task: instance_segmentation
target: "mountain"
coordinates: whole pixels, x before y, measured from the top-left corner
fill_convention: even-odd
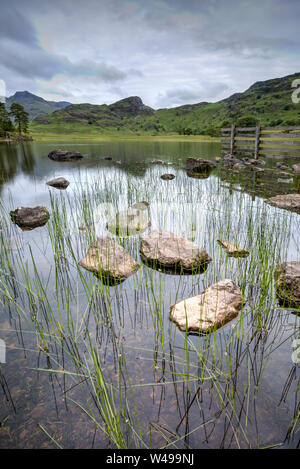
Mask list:
[[[42,116],[47,115],[51,113],[56,110],[62,109],[67,106],[71,104],[71,103],[64,101],[57,102],[53,101],[47,101],[44,99],[27,91],[17,91],[14,95],[7,98],[6,101],[6,107],[9,109],[12,103],[16,103],[20,104],[24,107],[25,111],[29,113],[29,119],[31,120],[38,116]]]
[[[300,72],[286,77],[257,82],[244,92],[235,94],[223,100],[213,103],[204,102],[167,109],[160,109],[156,110],[144,105],[141,99],[137,97],[130,97],[109,105],[98,105],[82,104],[68,106],[45,117],[37,117],[32,123],[31,130],[36,132],[69,133],[76,132],[98,134],[139,134],[188,133],[198,134],[205,133],[218,134],[216,130],[222,126],[228,126],[242,118],[249,118],[245,121],[253,122],[260,121],[262,125],[268,126],[285,125],[300,125],[300,104],[293,104],[291,97],[293,91],[292,84],[293,80],[300,77]]]
[[[94,125],[102,128],[111,127],[118,127],[123,125],[123,121],[133,125],[136,119],[142,118],[147,116],[151,116],[155,114],[155,110],[143,104],[141,98],[137,97],[128,97],[110,105],[103,104],[103,105],[80,104],[67,106],[63,110],[55,111],[50,115],[36,118],[34,122],[40,124],[59,124],[63,126],[67,124]]]

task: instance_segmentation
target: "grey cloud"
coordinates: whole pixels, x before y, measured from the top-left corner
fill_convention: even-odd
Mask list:
[[[72,62],[66,57],[55,54],[48,53],[42,49],[38,42],[35,30],[31,22],[13,6],[18,2],[12,1],[12,5],[5,4],[1,7],[0,24],[0,39],[1,43],[0,52],[0,61],[2,69],[6,69],[8,73],[15,73],[27,78],[31,78],[50,79],[57,74],[67,74],[75,76],[97,77],[101,81],[113,82],[126,79],[127,74],[113,65],[108,64],[103,61],[99,63],[88,59]],[[139,71],[132,70],[127,73],[138,75]]]
[[[212,84],[203,82],[195,89],[195,86],[187,88],[177,88],[171,89],[164,93],[159,95],[157,101],[163,104],[163,106],[169,107],[178,106],[185,104],[191,104],[198,103],[204,101],[211,100],[215,101],[219,94],[223,92],[228,89],[228,85],[224,83],[216,83]]]
[[[30,21],[12,5],[8,2],[0,5],[0,39],[9,39],[15,42],[25,43],[33,46],[37,46],[37,41],[36,34],[32,25]]]

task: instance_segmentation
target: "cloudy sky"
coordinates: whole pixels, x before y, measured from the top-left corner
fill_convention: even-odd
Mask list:
[[[220,100],[235,92],[243,91],[256,81],[287,75],[300,71],[300,37],[299,32],[300,0],[76,0],[0,0],[0,78],[6,81],[7,97],[17,91],[28,90],[50,100],[65,100],[75,103],[87,102],[96,104],[111,103],[128,96],[136,95],[141,97],[146,104],[156,108],[177,106],[181,104]]]

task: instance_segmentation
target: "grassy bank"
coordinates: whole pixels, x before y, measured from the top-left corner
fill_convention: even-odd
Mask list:
[[[110,134],[100,134],[80,132],[72,133],[52,133],[32,132],[31,135],[35,141],[54,141],[77,140],[98,141],[121,140],[128,140],[171,141],[192,141],[190,142],[220,141],[220,139],[204,135],[190,136],[174,134],[161,135],[153,136],[145,134],[138,136],[134,134],[130,135],[122,134],[124,135]]]

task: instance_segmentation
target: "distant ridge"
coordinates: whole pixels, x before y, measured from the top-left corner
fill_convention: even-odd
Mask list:
[[[280,78],[257,82],[241,93],[236,93],[225,99],[214,103],[203,102],[195,104],[188,104],[173,108],[155,110],[145,105],[139,97],[135,96],[126,98],[109,105],[74,104],[63,108],[43,117],[38,117],[33,121],[31,129],[40,132],[74,132],[100,134],[140,135],[145,134],[156,135],[166,133],[204,134],[217,135],[221,126],[227,127],[241,118],[247,117],[246,121],[253,122],[260,121],[262,125],[269,126],[288,125],[286,126],[300,125],[300,104],[292,102],[292,93],[296,90],[292,86],[293,80],[300,77],[300,72]]]
[[[27,91],[18,91],[13,95],[6,99],[6,107],[9,109],[12,103],[17,103],[22,105],[29,114],[29,119],[31,120],[38,116],[42,116],[47,115],[51,113],[56,110],[62,109],[67,106],[71,104],[71,103],[64,101],[57,102],[53,101],[48,101],[38,96]]]

